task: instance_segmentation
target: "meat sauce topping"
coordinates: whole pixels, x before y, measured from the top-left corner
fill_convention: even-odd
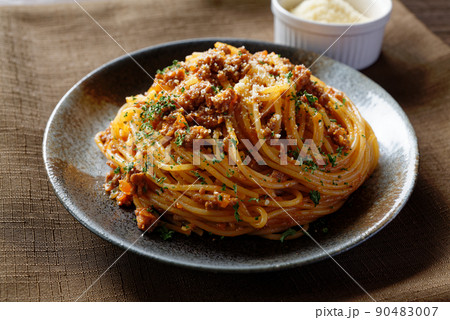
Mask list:
[[[302,65],[293,65],[288,59],[278,58],[282,63],[274,64],[266,50],[252,54],[243,47],[238,48],[238,54],[230,54],[230,48],[224,44],[205,52],[194,54],[184,62],[174,61],[172,65],[157,73],[152,88],[161,94],[158,100],[152,104],[139,102],[136,106],[142,109],[141,118],[153,129],[166,136],[176,138],[176,144],[188,148],[192,147],[194,139],[210,138],[213,130],[223,132],[224,143],[227,144],[225,121],[227,115],[239,111],[241,99],[234,87],[252,69],[252,65],[262,65],[276,80],[287,76],[290,83],[295,84],[296,92],[307,92],[309,97],[305,94],[299,97],[304,103],[308,103],[318,111],[325,113],[329,105],[329,97],[322,87],[311,80],[311,71]],[[111,192],[111,196],[117,198],[119,205],[130,205],[134,194],[143,194],[151,181],[142,173],[132,169],[124,176],[117,172],[112,165],[112,171],[106,178],[105,190]],[[332,122],[327,131],[330,137],[337,145],[346,149],[350,146],[347,130]],[[214,209],[232,206],[239,200],[227,194],[218,193],[204,203],[206,209]],[[140,209],[136,213],[138,225],[141,229],[156,221],[158,213]],[[269,120],[263,128],[263,135],[269,139],[274,136],[278,115],[273,113],[268,115]],[[280,181],[287,180],[283,173],[275,171],[271,174]],[[283,130],[278,128],[278,138],[286,138]],[[110,133],[109,128],[101,138],[108,141]]]
[[[307,92],[315,97],[314,107],[319,111],[324,111],[329,101],[328,95],[324,92],[323,88],[311,80],[311,71],[302,65],[293,65],[287,58],[280,58],[283,64],[273,64],[266,50],[252,54],[243,47],[237,49],[240,54],[230,54],[230,48],[223,44],[184,62],[174,61],[172,65],[157,73],[155,80],[152,88],[162,88],[172,93],[165,96],[157,111],[151,114],[151,126],[162,134],[171,137],[183,137],[179,144],[185,147],[191,147],[194,139],[210,138],[211,130],[218,129],[224,132],[225,118],[228,114],[239,111],[240,97],[233,87],[251,70],[251,64],[261,64],[275,78],[285,75],[287,69],[290,78],[295,84],[297,92]],[[329,134],[338,145],[348,147],[347,131],[343,128],[336,129],[333,125],[329,127]],[[273,122],[269,121],[264,129],[264,136],[270,137],[273,133],[272,123],[276,123],[275,118]],[[301,98],[303,102],[308,103],[308,99],[304,94]],[[194,83],[190,83],[191,76],[197,79]]]

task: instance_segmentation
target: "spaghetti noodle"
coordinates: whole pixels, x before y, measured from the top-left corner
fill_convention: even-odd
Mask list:
[[[188,235],[193,232],[201,235],[204,231],[221,236],[255,235],[271,239],[294,239],[304,234],[297,226],[307,229],[309,223],[340,208],[351,193],[355,191],[375,169],[379,154],[377,140],[371,128],[345,94],[324,84],[302,65],[294,65],[287,59],[266,51],[251,54],[244,48],[238,48],[218,42],[213,49],[203,52],[194,52],[185,59],[157,72],[154,82],[146,94],[128,97],[107,129],[96,134],[96,143],[107,159],[112,170],[106,177],[105,189],[119,205],[134,205],[138,227],[143,230],[159,227]]]

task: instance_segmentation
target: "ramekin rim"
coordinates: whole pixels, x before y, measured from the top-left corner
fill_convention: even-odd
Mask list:
[[[333,23],[327,23],[304,19],[294,15],[282,6],[279,2],[279,0],[271,0],[271,6],[273,14],[279,16],[283,17],[285,22],[293,22],[289,24],[298,28],[298,23],[305,25],[315,26],[316,27],[327,28],[330,30],[335,30],[340,29],[344,32],[348,27],[363,29],[366,31],[369,31],[365,29],[377,29],[381,26],[378,24],[382,21],[385,25],[389,19],[391,13],[393,8],[392,0],[385,0],[388,2],[388,6],[386,12],[378,18],[365,22],[352,24],[352,23],[343,24]]]

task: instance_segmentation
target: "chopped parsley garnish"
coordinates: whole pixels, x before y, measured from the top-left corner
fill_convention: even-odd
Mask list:
[[[337,151],[337,155],[339,158],[342,154],[343,148],[345,147],[341,146],[337,148],[336,153]]]
[[[242,221],[240,218],[240,216],[238,212],[239,206],[239,202],[237,202],[237,203],[233,205],[234,212],[234,216],[237,222]]]
[[[258,198],[250,198],[249,201],[254,201],[259,202],[260,199]]]
[[[142,172],[146,173],[148,170],[148,164],[147,159],[144,164],[144,167],[142,168]]]
[[[336,162],[336,156],[334,156],[331,154],[327,154],[327,157],[333,168],[334,167],[337,165]]]
[[[206,184],[205,178],[202,176],[196,171],[191,171],[194,175],[196,177],[201,181],[201,184]]]
[[[114,169],[114,173],[117,174],[121,173],[120,172],[120,167],[116,167],[118,168]]]
[[[292,71],[289,71],[286,75],[286,77],[288,81],[289,83],[292,77],[293,76]]]
[[[139,129],[142,131],[143,130],[153,130],[153,126],[149,123],[147,122],[143,122],[145,123],[142,123]],[[151,136],[153,134],[152,132]]]
[[[297,232],[294,229],[290,228],[288,229],[284,232],[283,233],[281,236],[280,241],[283,242],[284,242],[285,238],[289,236],[293,235]]]
[[[222,184],[222,188],[221,189],[222,191],[226,191],[226,185],[224,184]]]
[[[173,60],[172,63],[172,65],[168,66],[162,70],[159,70],[159,69],[155,72],[158,74],[163,74],[168,70],[172,70],[172,69],[181,67],[181,66],[178,60]]]
[[[123,168],[126,173],[130,172],[134,167],[134,164],[135,163],[131,162]]]
[[[176,109],[175,101],[168,95],[163,95],[155,102],[147,102],[142,108],[143,111],[140,115],[141,119],[148,121],[150,120],[154,120],[155,119],[157,114],[161,114],[164,110],[164,112],[168,109],[172,109],[172,110]]]
[[[319,203],[321,197],[319,192],[315,190],[311,190],[309,193],[309,196],[310,198],[313,202],[316,207]]]
[[[320,233],[324,234],[329,232],[330,230],[330,228],[328,220],[326,217],[323,217],[311,223],[308,231],[321,234]],[[331,206],[328,208],[332,209],[335,207]]]
[[[213,90],[216,95],[222,88],[221,86],[217,87],[215,86],[211,86],[211,87]]]
[[[179,134],[181,133],[177,133],[176,139],[175,140],[175,144],[180,147],[183,143],[186,135],[185,133]]]
[[[163,183],[166,179],[166,177],[162,177],[160,178],[159,178],[155,181],[159,184],[160,183]]]
[[[300,152],[298,146],[296,150],[290,150],[287,152],[289,156],[290,156],[295,159],[297,159],[299,156]]]
[[[189,133],[190,133],[190,127],[188,123],[187,122],[183,122],[183,124],[184,124],[186,128],[186,132]]]
[[[296,110],[297,109],[299,109],[303,102],[302,103],[301,97],[304,96],[305,96],[310,105],[313,106],[315,102],[319,101],[317,100],[319,99],[312,94],[307,93],[304,89],[303,91],[299,92],[296,94],[291,94],[291,100],[295,101]],[[316,114],[317,110],[315,110],[315,112]]]
[[[313,105],[314,105],[315,102],[318,101],[318,98],[313,95],[308,93],[305,91],[303,91],[303,93],[307,99],[310,104]]]
[[[173,234],[176,233],[172,230],[170,230],[165,226],[162,226],[158,227],[157,231],[162,239],[166,241],[167,240],[171,239]]]
[[[313,172],[318,169],[318,165],[313,161],[312,160],[308,160],[303,162],[304,167],[304,171],[308,171],[308,169],[311,173],[315,173]]]

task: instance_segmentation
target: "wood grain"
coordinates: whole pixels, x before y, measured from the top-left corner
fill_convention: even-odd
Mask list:
[[[403,4],[425,24],[430,30],[441,38],[445,42],[450,45],[450,0],[401,0]],[[58,3],[67,3],[74,0],[0,0],[0,5],[16,5],[35,4]],[[80,2],[91,2],[98,1],[100,0],[83,0]]]
[[[430,30],[441,38],[445,42],[450,45],[450,0],[430,0],[426,1],[422,0],[401,0],[403,4],[425,24]]]

